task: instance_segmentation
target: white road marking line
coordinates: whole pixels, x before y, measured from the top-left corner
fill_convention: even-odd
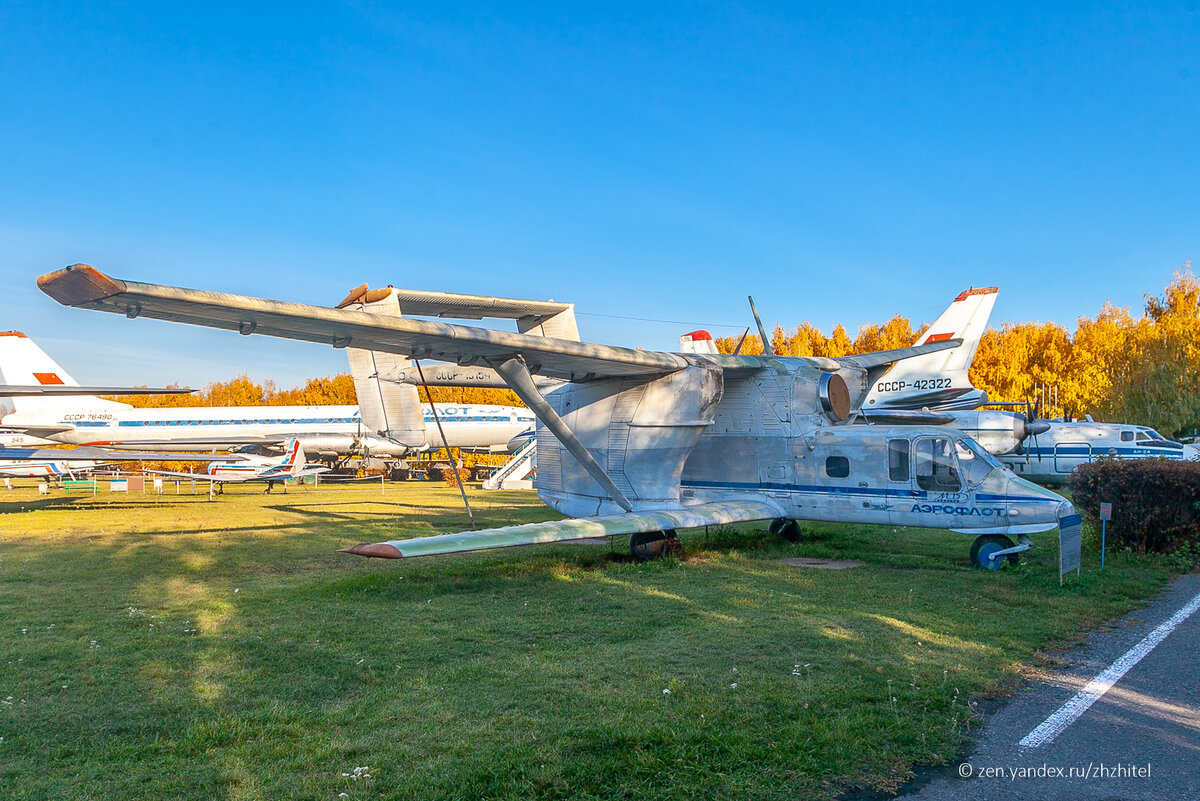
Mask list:
[[[1194,598],[1091,681],[1078,693],[1018,743],[1020,748],[1035,748],[1050,742],[1084,713],[1097,700],[1169,635],[1175,628],[1200,608],[1200,593]]]

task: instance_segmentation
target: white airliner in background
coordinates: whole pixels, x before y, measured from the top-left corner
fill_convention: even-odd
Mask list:
[[[58,444],[102,444],[112,447],[130,447],[151,451],[188,451],[201,447],[255,443],[281,443],[298,438],[308,454],[329,459],[366,452],[372,455],[397,457],[442,446],[429,403],[421,407],[428,433],[422,442],[399,444],[377,435],[362,423],[359,406],[288,406],[135,408],[127,404],[91,396],[17,397],[10,400],[15,410],[0,420],[0,427]],[[526,409],[512,406],[437,404],[437,413],[451,448],[488,452],[506,452],[513,438],[533,428],[535,417]],[[5,384],[46,384],[79,385],[50,357],[23,333],[0,334],[0,376]]]

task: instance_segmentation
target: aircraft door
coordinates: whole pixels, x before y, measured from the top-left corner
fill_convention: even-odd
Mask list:
[[[1075,443],[1059,443],[1054,446],[1054,460],[1055,472],[1061,474],[1068,474],[1081,464],[1090,462],[1093,457],[1091,445],[1082,441]]]
[[[890,511],[889,522],[899,525],[909,525],[913,516],[910,511],[918,495],[914,481],[912,465],[912,441],[907,438],[892,438],[887,441],[887,485]]]

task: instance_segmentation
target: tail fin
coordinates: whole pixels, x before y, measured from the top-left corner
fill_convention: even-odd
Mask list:
[[[968,376],[968,372],[988,323],[998,288],[971,288],[961,293],[917,341],[917,345],[952,339],[962,339],[960,347],[897,362],[871,389],[864,404],[867,409],[883,407],[900,408],[972,409],[986,403],[986,393],[973,387]]]
[[[33,341],[19,331],[0,332],[0,379],[4,384],[80,386],[74,379]],[[80,410],[88,411],[126,409],[131,407],[127,404],[104,400],[94,396],[83,395],[64,397],[16,397],[11,399],[15,411],[54,415]]]
[[[698,330],[685,334],[680,337],[680,353],[719,354],[717,349],[710,333],[704,330]]]
[[[427,440],[423,410],[416,385],[379,380],[379,374],[391,374],[410,366],[409,359],[395,354],[347,347],[347,355],[358,401],[360,418],[367,434],[375,434],[416,450],[424,450]],[[401,316],[401,310],[394,288],[370,291],[348,304],[347,308],[388,316]]]
[[[306,455],[299,439],[291,439],[287,444],[286,456],[283,465],[289,467],[288,474],[293,477],[299,475],[307,463]]]

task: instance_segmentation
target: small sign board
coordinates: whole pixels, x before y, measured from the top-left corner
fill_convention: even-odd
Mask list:
[[[1081,568],[1081,548],[1082,514],[1074,514],[1059,518],[1060,570],[1060,585],[1062,581],[1062,575],[1073,570],[1078,573]]]
[[[116,493],[117,492],[128,492],[129,487],[128,484],[128,480],[124,479],[115,479],[110,481],[110,492]]]
[[[1103,521],[1107,521],[1112,519],[1112,503],[1100,503],[1100,519]]]

